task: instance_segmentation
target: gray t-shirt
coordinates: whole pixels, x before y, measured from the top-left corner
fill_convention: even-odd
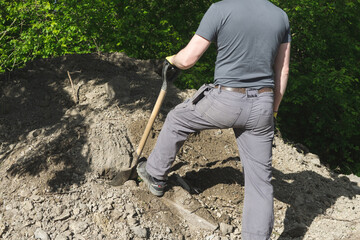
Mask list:
[[[268,87],[274,87],[273,66],[280,44],[291,41],[289,21],[285,12],[266,0],[225,0],[212,4],[205,14],[196,32],[196,34],[212,42],[216,42],[218,51],[215,66],[214,80],[216,85],[232,87],[251,87],[255,88]]]

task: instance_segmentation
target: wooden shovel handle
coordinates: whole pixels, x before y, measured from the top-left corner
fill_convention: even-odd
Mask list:
[[[137,158],[134,165],[136,165],[142,153],[143,149],[148,137],[154,122],[158,114],[164,99],[166,94],[166,90],[162,89],[161,90],[158,97],[152,112],[149,120],[147,124],[144,132],[141,139],[138,147],[136,151],[137,157],[136,155]]]

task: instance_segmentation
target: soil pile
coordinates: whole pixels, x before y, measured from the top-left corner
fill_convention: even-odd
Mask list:
[[[1,75],[0,112],[0,239],[54,239],[58,240],[85,239],[241,239],[241,217],[244,189],[243,174],[232,130],[211,130],[192,135],[181,149],[171,170],[168,190],[162,198],[151,196],[142,182],[131,180],[120,186],[115,187],[108,184],[120,168],[129,166],[161,87],[161,78],[158,74],[162,62],[132,59],[120,53],[104,54],[75,55],[31,62],[23,69]],[[274,139],[273,182],[275,193],[275,226],[271,239],[360,239],[360,181],[358,177],[335,174],[322,165],[318,157],[306,151],[301,144],[290,144],[278,136]],[[143,155],[148,156],[160,131],[167,112],[192,94],[196,90],[180,91],[170,84],[167,95],[144,150]]]

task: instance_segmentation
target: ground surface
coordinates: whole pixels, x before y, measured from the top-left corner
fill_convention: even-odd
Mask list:
[[[231,130],[211,130],[192,135],[181,149],[171,170],[168,190],[162,198],[151,196],[142,182],[131,180],[120,186],[112,186],[108,184],[118,170],[129,165],[134,157],[134,153],[161,87],[161,79],[158,73],[158,61],[142,61],[129,58],[121,53],[99,55],[78,55],[33,61],[23,69],[0,75],[1,90],[0,95],[0,239],[178,239],[241,239],[241,216],[244,190],[243,173]],[[298,144],[290,144],[277,135],[274,142],[273,181],[275,192],[275,223],[272,239],[360,239],[360,179],[354,176],[336,175],[321,164],[319,158]],[[148,156],[155,142],[167,112],[195,91],[179,91],[170,83],[167,95],[144,150],[143,155]]]

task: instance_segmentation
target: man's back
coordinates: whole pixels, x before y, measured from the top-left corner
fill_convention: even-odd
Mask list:
[[[225,0],[216,3],[211,6],[205,15],[196,33],[197,34],[211,41],[217,41],[218,52],[215,69],[215,84],[233,87],[262,87],[266,86],[270,87],[274,86],[272,66],[279,46],[282,42],[289,41],[289,25],[287,15],[282,10],[266,0]]]

